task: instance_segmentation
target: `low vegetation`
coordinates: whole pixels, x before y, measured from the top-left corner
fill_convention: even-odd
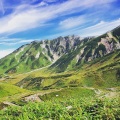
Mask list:
[[[120,41],[120,26],[108,34],[105,34],[96,38],[86,38],[86,40],[80,41],[71,49],[69,42],[66,48],[63,48],[66,46],[61,46],[60,42],[64,39],[60,37],[52,41],[48,41],[34,42],[25,46],[23,46],[6,57],[0,60],[0,116],[0,120],[120,120],[120,84],[120,50],[116,46]],[[103,38],[107,40],[109,46],[113,42],[114,48],[109,52],[105,45],[101,41]],[[55,52],[57,56],[55,57],[61,57],[55,63],[50,66],[49,65],[53,62],[54,53]],[[109,39],[109,34],[113,37]],[[54,52],[51,52],[52,49]]]
[[[58,100],[56,99],[43,102],[39,103],[29,103],[26,105],[22,107],[15,107],[17,106],[7,108],[7,109],[0,112],[0,119],[3,120],[9,119],[10,120],[51,120],[86,120],[94,120],[119,120],[120,118],[120,106],[118,98],[112,99],[101,99],[90,97],[84,97],[82,98],[74,98],[63,100]]]
[[[0,98],[7,97],[5,96],[10,96],[15,94],[22,93],[26,91],[28,91],[23,89],[22,89],[16,86],[4,83],[0,83]]]

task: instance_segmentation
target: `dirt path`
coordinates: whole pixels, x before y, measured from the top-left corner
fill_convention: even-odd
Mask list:
[[[113,87],[112,90],[114,89],[114,91],[105,90],[107,91],[103,90],[102,90],[90,87],[85,87],[83,88],[94,90],[95,94],[96,92],[96,97],[101,98],[105,98],[103,97],[110,98],[120,97],[120,92],[115,91],[115,90]],[[27,102],[42,102],[42,101],[39,96],[44,96],[42,95],[48,94],[54,92],[60,91],[65,88],[60,88],[62,89],[55,89],[48,91],[40,92],[34,93],[36,94],[29,95],[25,97],[21,97]],[[10,102],[6,101],[5,100],[2,104],[2,109],[4,109],[9,106],[19,106],[17,105],[16,105]]]
[[[37,69],[33,70],[29,72],[19,74],[15,75],[15,77],[18,76],[22,75],[29,74],[33,72],[41,70],[50,66],[52,65],[48,65],[48,66]]]
[[[4,110],[9,106],[19,106],[17,105],[7,101],[3,101],[5,102],[0,103],[0,110]]]
[[[53,63],[47,66],[33,70],[29,72],[23,73],[16,75],[17,76],[27,74],[29,74],[36,71],[42,70],[42,69],[50,67],[51,65],[55,63],[55,60]]]
[[[3,102],[4,105],[13,106],[18,106],[10,102],[4,101],[6,102]]]
[[[104,94],[98,97],[101,98],[105,98],[103,97],[110,98],[120,97],[120,92],[108,92]]]
[[[43,101],[39,98],[38,94],[33,94],[35,95],[31,95],[24,98],[26,102],[30,102],[28,101],[35,102],[39,102]]]
[[[50,91],[40,92],[39,92],[35,94],[29,95],[25,97],[22,98],[27,102],[42,102],[42,101],[39,96],[44,96],[42,95],[48,94],[54,92],[63,90],[62,89],[62,88],[58,90],[56,89]],[[20,107],[20,106],[12,103],[12,102],[5,101],[1,103],[0,106],[0,110],[4,110],[9,106],[16,106]]]
[[[62,89],[62,88],[58,90],[56,90],[56,89],[51,91],[47,91],[43,93],[43,92],[38,93],[25,97],[24,98],[27,103],[29,101],[34,102],[42,102],[42,100],[38,97],[40,96],[44,96],[42,95],[48,94],[54,92],[63,90]]]
[[[109,98],[120,97],[120,92],[117,92],[115,88],[106,88],[106,92],[105,90],[98,89],[91,87],[83,87],[89,89],[94,90],[94,92],[95,92],[97,97],[100,98],[105,98],[103,97]]]

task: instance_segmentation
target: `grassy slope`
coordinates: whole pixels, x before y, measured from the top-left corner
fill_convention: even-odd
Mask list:
[[[40,68],[48,65],[51,64],[51,63],[46,56],[47,55],[45,55],[41,52],[42,50],[41,46],[40,48],[40,43],[34,43],[30,44],[23,46],[17,50],[15,51],[11,54],[0,60],[0,74],[7,73],[22,73],[30,71],[34,69]],[[36,59],[35,57],[39,50],[40,54],[39,58]]]
[[[0,102],[5,101],[11,101],[13,99],[17,99],[17,97],[22,96],[20,95],[25,94],[30,93],[30,91],[20,88],[16,86],[5,83],[2,83],[1,81],[0,86]]]
[[[66,72],[62,73],[50,73],[52,72],[47,69],[44,69],[40,71],[39,70],[34,72],[23,75],[15,76],[14,75],[15,79],[8,80],[8,82],[19,85],[20,87],[21,85],[25,88],[33,90],[46,89],[54,88],[69,87],[67,86],[75,87],[79,86],[96,87],[100,87],[104,88],[109,87],[115,87],[120,85],[120,74],[119,72],[120,68],[119,63],[120,59],[119,57],[120,51],[118,50],[102,58],[99,58],[94,61],[86,63],[86,64],[78,66],[71,71]]]
[[[1,95],[0,101],[8,100],[13,101],[22,97],[26,95],[37,92],[35,91],[33,92],[25,90],[15,86],[16,85],[22,86],[27,89],[34,90],[46,89],[57,88],[66,88],[58,92],[54,92],[50,94],[45,95],[41,97],[40,95],[40,98],[46,102],[40,103],[29,103],[25,106],[20,108],[18,107],[12,107],[8,109],[5,111],[0,112],[0,119],[3,119],[8,118],[12,120],[17,119],[23,119],[27,120],[32,119],[47,119],[49,118],[54,119],[58,118],[63,119],[75,119],[79,118],[84,119],[119,119],[120,117],[119,110],[120,112],[119,106],[120,106],[119,102],[119,98],[113,99],[107,99],[109,100],[96,98],[94,91],[90,89],[87,89],[87,87],[101,88],[116,87],[119,89],[120,83],[120,51],[118,50],[117,50],[112,53],[104,57],[95,59],[95,60],[90,62],[73,67],[71,67],[71,71],[67,71],[63,73],[58,74],[53,72],[53,73],[49,70],[48,69],[37,71],[31,73],[18,75],[12,75],[11,78],[7,79],[4,81],[0,83],[0,97]],[[69,106],[73,106],[68,111],[67,107]],[[70,57],[70,58],[74,56],[67,55]],[[12,84],[14,85],[9,85],[6,83]],[[73,61],[73,66],[74,66],[74,62]],[[84,88],[79,88],[79,87],[83,87]],[[64,59],[63,62],[65,62]]]
[[[81,88],[82,92],[77,88],[74,93],[71,89],[66,91],[63,90],[62,92],[52,93],[52,95],[45,96],[44,99],[46,100],[45,102],[37,103],[29,103],[26,105],[22,107],[10,107],[4,111],[0,111],[0,119],[4,119],[15,120],[17,119],[22,120],[36,120],[40,119],[41,120],[46,119],[44,120],[50,119],[57,120],[57,119],[61,120],[82,119],[80,120],[88,119],[92,119],[96,120],[101,119],[107,120],[111,119],[112,120],[116,119],[116,120],[120,118],[119,110],[120,103],[119,105],[119,100],[118,98],[114,98],[108,99],[107,98],[101,99],[94,96],[95,97],[91,97],[94,95],[91,91],[83,89],[82,90]],[[59,95],[58,97],[62,96],[61,98],[62,99],[56,99],[56,94]],[[72,97],[68,97],[68,95],[69,94],[71,94]],[[53,98],[51,100],[49,97],[49,96]],[[67,96],[63,97],[63,96],[67,94]],[[84,97],[82,96],[87,95]],[[71,93],[72,91],[72,95]],[[79,91],[79,95],[78,93]]]
[[[19,84],[23,85],[22,81],[20,80],[26,81],[25,88],[33,90],[39,90],[45,88],[49,89],[50,88],[58,88],[65,87],[65,89],[64,89],[59,92],[55,92],[41,96],[40,97],[41,99],[45,101],[46,102],[38,103],[28,103],[28,105],[26,105],[20,108],[18,107],[14,107],[14,106],[9,108],[5,111],[1,111],[0,114],[1,115],[0,119],[5,119],[9,118],[10,120],[19,119],[23,119],[27,120],[32,119],[36,120],[39,119],[58,119],[56,118],[63,119],[97,119],[118,119],[120,118],[119,111],[119,98],[114,98],[108,99],[104,98],[98,98],[93,90],[86,88],[87,87],[105,88],[108,87],[118,87],[120,83],[119,80],[119,76],[116,76],[120,67],[118,64],[119,64],[119,57],[120,51],[118,50],[111,54],[106,56],[101,59],[96,59],[96,60],[77,67],[70,72],[66,72],[58,74],[54,73],[51,73],[49,70],[45,69],[26,74],[10,76],[14,78],[15,79],[7,79],[1,84],[5,84],[6,82],[11,84],[15,84],[19,82]],[[20,94],[14,95],[14,93],[11,94],[13,98],[9,101],[16,101],[20,99],[26,95],[21,92]],[[41,80],[37,79],[39,78],[43,78],[44,79],[42,83],[43,84],[39,84]],[[23,92],[27,95],[31,94],[29,90],[29,92]],[[29,76],[33,77],[29,79],[25,79],[29,77],[27,76]],[[79,88],[78,86],[83,86],[83,88]],[[6,99],[9,100],[9,97]],[[29,83],[32,82],[32,84]],[[37,86],[40,85],[40,87]],[[55,81],[60,81],[58,82]]]
[[[85,88],[76,87],[74,88],[66,88],[59,91],[53,92],[49,94],[46,94],[42,96],[40,96],[41,99],[45,101],[48,100],[54,100],[52,101],[57,100],[62,100],[74,98],[75,100],[75,98],[80,99],[78,98],[85,97],[94,96],[95,94],[94,90]]]

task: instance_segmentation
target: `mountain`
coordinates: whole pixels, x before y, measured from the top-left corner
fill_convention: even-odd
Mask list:
[[[87,62],[82,65],[73,66],[75,67],[71,70],[67,70],[64,72],[58,73],[54,73],[59,71],[56,70],[60,70],[60,68],[62,69],[63,66],[61,67],[58,69],[58,67],[53,69],[52,67],[43,70],[34,71],[31,73],[26,74],[25,73],[24,78],[22,78],[23,74],[14,78],[18,81],[14,82],[16,83],[14,84],[22,88],[33,90],[42,90],[59,88],[74,87],[84,87],[103,88],[109,88],[116,87],[120,86],[120,50],[115,50],[115,51],[105,56],[100,58],[96,58],[96,59],[90,62]],[[14,81],[12,78],[11,81]],[[51,69],[52,68],[52,71]],[[18,80],[17,79],[20,79]]]
[[[61,57],[53,64],[51,64],[53,65],[49,68],[54,69],[54,71],[60,72],[64,72],[65,70],[69,70],[74,68],[76,66],[84,64],[84,63],[92,61],[98,58],[101,58],[105,56],[110,54],[111,53],[116,50],[119,50],[120,48],[120,26],[116,28],[111,31],[108,32],[98,37],[92,38],[93,39],[84,43],[86,44],[82,44],[84,45],[79,44],[76,49],[70,51],[66,54],[65,54]]]
[[[55,72],[63,72],[67,70],[71,70],[75,67],[94,60],[98,58],[102,58],[102,57],[107,55],[118,49],[120,49],[120,26],[118,26],[118,27],[98,37],[89,37],[83,38],[73,35],[72,36],[60,37],[57,38],[52,40],[34,41],[29,44],[24,45],[19,48],[12,53],[5,57],[1,59],[0,60],[0,69],[1,73],[22,73],[36,69],[44,67],[51,65],[49,68]]]
[[[13,119],[33,119],[31,118],[39,119],[39,115],[47,115],[44,117],[40,117],[42,118],[49,119],[47,112],[51,113],[52,119],[58,119],[58,115],[56,114],[63,110],[59,117],[61,120],[61,115],[63,114],[65,120],[65,111],[67,114],[66,119],[70,114],[70,118],[75,115],[76,111],[78,111],[76,115],[73,119],[79,118],[83,119],[87,116],[94,119],[119,119],[119,112],[118,105],[119,107],[120,85],[120,26],[98,37],[93,37],[81,38],[77,36],[72,36],[60,37],[51,41],[47,40],[41,41],[33,41],[32,43],[22,46],[9,55],[5,57],[0,60],[0,109],[4,109],[0,113],[1,119],[5,119],[7,115],[7,117]],[[111,111],[112,108],[112,111],[109,115],[108,110]],[[6,109],[7,106],[12,106],[10,107]],[[111,118],[111,113],[114,113]],[[41,114],[41,111],[45,113]],[[25,116],[23,118],[20,116]],[[113,109],[116,108],[116,111]],[[60,108],[55,111],[59,107]],[[83,118],[83,114],[85,117]]]
[[[81,45],[90,40],[92,38],[81,38],[77,36],[71,35],[73,36],[59,37],[57,39],[49,40],[38,41],[34,41],[29,44],[24,45],[19,48],[12,53],[0,60],[0,69],[1,73],[5,72],[6,73],[21,73],[33,70],[34,69],[45,67],[52,64],[53,63],[57,60],[63,55],[69,52],[69,50],[74,49],[79,45]]]

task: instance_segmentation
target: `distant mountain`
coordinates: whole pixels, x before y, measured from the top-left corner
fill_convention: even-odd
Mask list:
[[[24,45],[19,48],[9,55],[0,60],[0,70],[1,72],[10,73],[21,73],[33,70],[34,69],[41,68],[47,66],[51,64],[60,58],[60,57],[69,52],[69,50],[76,49],[78,45],[81,45],[90,40],[92,38],[84,38],[84,39],[77,36],[71,35],[73,36],[59,37],[57,38],[52,40],[34,41],[29,44]]]
[[[76,66],[81,65],[84,63],[92,61],[98,58],[102,58],[104,56],[108,55],[116,50],[119,50],[120,48],[120,26],[116,28],[111,31],[108,32],[98,37],[92,38],[92,40],[88,41],[81,45],[81,44],[78,45],[76,49],[70,51],[66,54],[65,54],[61,57],[53,64],[51,64],[53,65],[49,68],[52,69],[56,72],[56,71],[59,72],[63,72],[63,71],[72,69]]]
[[[52,65],[48,68],[56,72],[62,72],[66,70],[70,70],[77,66],[81,65],[84,63],[89,62],[98,58],[102,58],[102,57],[107,55],[118,49],[120,49],[120,26],[108,32],[98,37],[89,37],[83,38],[73,35],[72,36],[60,37],[57,38],[52,40],[34,41],[29,44],[24,45],[7,56],[1,59],[0,60],[0,72],[3,73],[22,73],[36,69]]]

